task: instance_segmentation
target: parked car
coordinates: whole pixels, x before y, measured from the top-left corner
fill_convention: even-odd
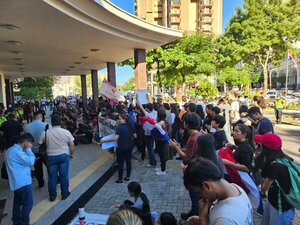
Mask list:
[[[292,96],[299,97],[300,97],[300,91],[296,91],[292,93]]]
[[[279,93],[275,90],[270,90],[268,91],[267,91],[266,95],[266,99],[275,99]]]
[[[292,104],[296,104],[299,103],[300,99],[297,98],[293,96],[284,96],[282,97],[286,103],[286,105]]]

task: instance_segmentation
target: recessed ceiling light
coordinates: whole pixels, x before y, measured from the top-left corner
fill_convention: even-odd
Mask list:
[[[84,56],[80,58],[84,59],[88,59],[90,57]]]
[[[19,51],[12,51],[10,52],[18,55],[23,54],[23,52]]]
[[[20,58],[13,58],[13,60],[20,61],[24,61],[24,59]]]
[[[89,51],[96,52],[97,52],[101,49],[92,49]]]
[[[83,63],[81,62],[74,62],[74,64],[78,64],[78,65]]]
[[[69,72],[71,70],[67,69],[65,71]]]
[[[22,67],[17,68],[20,70],[24,70],[26,68]]]
[[[18,65],[21,66],[25,64],[22,63],[18,63],[14,65]]]
[[[11,30],[18,30],[21,28],[17,26],[16,25],[8,24],[0,24],[0,27],[4,29]]]
[[[22,43],[18,41],[6,41],[6,43],[16,46],[18,46],[22,45]]]
[[[27,71],[22,70],[19,72],[23,73]]]
[[[69,66],[69,68],[75,68],[75,66]]]

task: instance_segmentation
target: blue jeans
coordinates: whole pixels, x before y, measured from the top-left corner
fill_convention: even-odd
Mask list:
[[[273,207],[269,202],[268,199],[264,209],[263,219],[262,220],[261,225],[292,225],[295,213],[295,210],[293,209],[288,210],[283,212],[280,214],[278,210]]]
[[[67,154],[60,154],[62,155],[52,156],[48,156],[48,161],[49,165],[48,172],[48,189],[50,197],[50,198],[54,198],[57,196],[56,189],[57,184],[57,180],[58,174],[60,178],[61,194],[63,197],[68,195],[69,193],[69,176],[68,178],[69,172],[69,155]]]
[[[27,225],[29,225],[29,215],[33,205],[33,201],[32,188],[31,184],[22,187],[14,191],[13,213],[12,220],[14,224]]]
[[[199,206],[200,194],[197,192],[189,191],[189,193],[192,205],[191,203],[191,210],[189,214],[191,215],[189,216],[198,215],[199,213]]]
[[[153,146],[154,141],[154,137],[152,135],[150,136],[146,136],[146,145],[148,153],[149,158],[149,162],[151,164],[149,165],[156,166],[156,162]]]

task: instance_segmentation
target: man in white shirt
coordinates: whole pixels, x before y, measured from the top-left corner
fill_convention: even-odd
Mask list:
[[[60,127],[61,121],[61,116],[57,114],[53,114],[51,118],[51,122],[53,127],[47,131],[47,137],[46,144],[47,148],[48,164],[48,189],[50,197],[49,199],[51,202],[55,200],[57,195],[56,191],[57,181],[57,173],[60,177],[62,201],[64,200],[70,195],[69,188],[69,159],[74,157],[74,138],[71,133],[67,130]],[[45,140],[45,130],[41,135],[39,143],[42,144]]]
[[[202,197],[199,203],[199,209],[201,209],[198,216],[193,216],[187,219],[187,223],[190,225],[205,225],[209,224],[214,225],[253,225],[252,207],[247,194],[237,185],[229,183],[222,178],[222,174],[216,165],[210,160],[199,157],[193,160],[186,168],[184,174],[184,185],[189,189],[196,192],[199,192]]]

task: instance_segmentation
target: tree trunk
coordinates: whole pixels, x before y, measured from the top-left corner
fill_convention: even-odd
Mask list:
[[[268,75],[267,66],[264,65],[263,68],[264,80],[263,91],[263,95],[265,98],[268,88]]]
[[[182,96],[186,96],[186,83],[185,76],[186,75],[182,74]]]

